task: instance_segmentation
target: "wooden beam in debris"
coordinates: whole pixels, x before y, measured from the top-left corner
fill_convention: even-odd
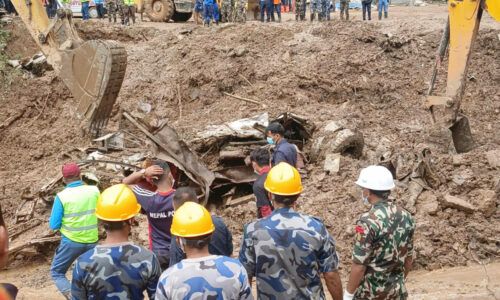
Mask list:
[[[253,200],[254,199],[254,195],[252,194],[250,194],[239,198],[233,199],[232,199],[226,203],[226,206],[232,207],[247,203]]]

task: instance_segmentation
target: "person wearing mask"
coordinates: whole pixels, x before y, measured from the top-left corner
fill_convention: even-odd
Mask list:
[[[97,245],[98,237],[97,218],[94,213],[100,193],[97,187],[83,184],[80,177],[80,168],[75,163],[70,163],[63,166],[62,171],[63,181],[66,185],[65,189],[57,194],[55,198],[49,222],[50,228],[54,230],[59,230],[61,234],[61,242],[55,253],[50,271],[50,274],[60,292],[68,299],[70,299],[71,285],[66,277],[66,273],[78,256],[93,248]]]
[[[284,137],[285,131],[282,125],[278,123],[272,123],[266,128],[265,133],[267,141],[270,145],[275,145],[274,152],[271,159],[271,166],[273,167],[281,162],[285,162],[295,167],[297,166],[297,151],[295,147],[287,141]]]
[[[266,179],[270,168],[269,164],[270,160],[269,154],[268,150],[262,148],[258,148],[253,151],[250,156],[250,160],[255,173],[259,176],[253,185],[253,192],[255,196],[256,201],[258,218],[262,218],[267,216],[271,214],[274,209],[269,198],[269,193],[265,190],[264,185]]]
[[[388,199],[390,192],[395,186],[392,174],[388,169],[382,166],[369,166],[361,171],[356,183],[361,189],[361,196],[363,203],[370,205],[370,210],[361,216],[357,223],[351,269],[349,278],[344,295],[344,300],[359,299],[407,299],[408,295],[405,285],[405,280],[411,268],[413,252],[413,239],[415,224],[410,213]]]
[[[145,290],[148,295],[149,299],[154,299],[157,285],[161,272],[159,262],[154,253],[129,241],[129,237],[134,219],[142,207],[137,202],[136,198],[132,191],[124,184],[118,184],[105,189],[98,200],[95,212],[106,232],[106,238],[101,244],[81,255],[78,259],[73,270],[71,295],[73,300],[102,299],[127,299],[142,300]]]
[[[155,300],[181,299],[185,300],[208,299],[234,299],[249,300],[253,299],[247,273],[239,261],[225,256],[213,255],[209,252],[209,245],[215,228],[210,213],[202,206],[189,200],[177,209],[172,224],[171,231],[181,249],[185,253],[187,258],[167,269],[161,276],[158,285]]]
[[[149,225],[149,232],[150,248],[157,256],[163,271],[168,268],[169,264],[171,236],[170,229],[174,213],[173,202],[173,198],[175,191],[173,188],[175,181],[167,163],[163,161],[155,161],[152,166],[133,173],[123,179],[123,183],[131,187],[136,197],[138,202],[146,213]],[[137,184],[144,178],[150,178],[157,187],[157,191],[153,192],[145,189]]]
[[[215,227],[215,230],[212,235],[208,248],[210,254],[214,255],[231,256],[233,251],[232,235],[224,222],[218,216],[212,216],[212,221]],[[198,199],[193,189],[186,187],[178,188],[175,193],[173,202],[174,206],[174,210],[176,210],[186,202],[191,202],[198,203]],[[187,257],[186,255],[175,241],[172,241],[170,251],[170,266],[174,265]]]

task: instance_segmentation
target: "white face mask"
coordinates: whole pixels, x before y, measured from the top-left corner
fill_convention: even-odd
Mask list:
[[[368,198],[365,198],[364,195],[363,191],[361,191],[361,197],[364,204],[368,204],[369,203]]]
[[[256,170],[254,168],[254,172],[256,175],[260,175],[260,173]]]

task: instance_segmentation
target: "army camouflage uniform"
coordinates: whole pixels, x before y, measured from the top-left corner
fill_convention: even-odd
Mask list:
[[[305,1],[301,0],[296,0],[295,3],[295,18],[297,22],[300,18],[300,20],[304,20],[304,19],[305,11],[304,13],[305,7]]]
[[[345,16],[346,20],[349,20],[349,6],[350,0],[340,0],[340,16],[343,21],[344,19],[344,13],[345,11]]]
[[[106,9],[108,14],[108,18],[109,22],[111,22],[111,18],[113,15],[113,19],[116,24],[116,12],[118,11],[122,24],[124,21],[123,2],[122,0],[106,0]]]
[[[325,299],[324,293],[319,273],[325,273],[337,270],[339,265],[339,259],[335,247],[335,243],[321,220],[308,215],[296,213],[291,207],[277,209],[269,216],[250,223],[245,226],[242,244],[239,254],[239,259],[245,267],[249,277],[256,277],[258,299]]]
[[[367,266],[365,274],[361,283],[355,293],[354,299],[406,299],[408,295],[404,282],[404,263],[406,258],[412,256],[413,250],[413,237],[415,225],[410,213],[395,204],[383,200],[375,203],[369,212],[365,213],[357,222],[355,242],[353,253],[353,262]]]
[[[73,300],[94,299],[142,299],[144,290],[146,290],[150,299],[154,299],[157,283],[161,273],[161,269],[158,260],[153,252],[128,242],[112,245],[99,245],[80,256],[77,261],[73,271],[71,295]]]
[[[232,299],[253,300],[247,274],[240,262],[234,259],[224,256],[211,255],[205,257],[190,259],[185,259],[166,270],[161,276],[157,286],[156,300],[172,300],[181,299],[185,300],[206,299]]]
[[[241,22],[245,23],[246,22],[247,8],[246,10],[247,0],[235,0],[236,5],[235,10],[235,19],[237,22]]]
[[[229,22],[231,21],[232,11],[234,4],[233,0],[222,0],[221,5],[221,21],[224,22]]]

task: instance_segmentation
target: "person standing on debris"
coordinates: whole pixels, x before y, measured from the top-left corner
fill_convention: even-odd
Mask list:
[[[341,20],[344,20],[344,12],[345,14],[345,20],[349,20],[349,12],[350,0],[340,0],[340,16]]]
[[[195,0],[194,13],[194,19],[196,24],[200,24],[200,16],[203,20],[202,13],[203,15],[203,4],[202,0]]]
[[[214,255],[231,256],[233,251],[232,234],[220,217],[212,216],[212,221],[215,227],[215,231],[213,233],[208,248],[210,254]],[[186,202],[191,202],[198,203],[198,199],[195,193],[191,188],[186,187],[182,187],[176,190],[173,200],[174,209],[176,210]],[[186,254],[182,250],[175,241],[172,241],[170,251],[170,266],[174,265],[186,258]]]
[[[368,15],[368,20],[371,20],[371,8],[372,0],[362,0],[362,12],[364,22],[366,19],[366,12]]]
[[[94,0],[94,4],[95,3],[98,16],[99,19],[104,19],[104,0]]]
[[[171,267],[162,274],[157,287],[156,300],[179,299],[218,299],[253,299],[247,273],[239,261],[225,256],[211,255],[209,251],[209,244],[215,228],[209,212],[202,206],[193,202],[186,202],[176,211],[172,225],[171,230],[181,248],[185,253],[187,258]]]
[[[338,272],[339,262],[334,241],[322,221],[309,215],[301,214],[294,211],[297,200],[303,190],[299,172],[289,164],[281,162],[270,170],[264,185],[265,189],[271,194],[275,211],[265,218],[247,224],[244,228],[242,244],[239,254],[239,259],[245,267],[250,278],[256,276],[258,298],[281,299],[325,299],[320,274],[323,273],[327,288],[334,300],[342,300],[342,283]]]
[[[132,20],[132,24],[136,25],[135,24],[135,4],[134,0],[123,0],[124,8],[124,16],[125,18],[124,25],[131,25],[130,23],[130,19]]]
[[[318,21],[321,21],[321,5],[320,0],[311,0],[310,9],[310,21],[313,22],[317,13],[318,16]]]
[[[217,8],[215,1],[216,0],[204,0],[203,10],[204,12],[205,23],[208,28],[210,25],[210,20],[214,20],[218,26],[218,20],[214,17],[216,17],[216,13],[215,11]]]
[[[302,21],[304,20],[305,12],[305,1],[301,0],[296,0],[295,3],[295,20],[297,21],[301,20]]]
[[[153,252],[130,242],[128,238],[135,217],[141,209],[132,191],[125,184],[117,184],[103,191],[98,200],[95,214],[100,220],[106,232],[106,238],[103,243],[88,251],[79,257],[73,270],[71,295],[73,300],[100,299],[144,299],[143,294],[146,290],[150,300],[154,299],[156,288],[161,272],[158,260]]]
[[[296,168],[297,162],[297,149],[284,138],[285,131],[282,125],[278,123],[272,123],[265,129],[265,134],[267,138],[267,142],[271,145],[275,145],[274,153],[271,159],[271,166],[274,166],[281,162],[286,162]]]
[[[155,161],[152,166],[133,173],[123,179],[123,183],[131,187],[139,203],[147,215],[150,230],[149,232],[150,248],[157,256],[163,271],[169,266],[170,247],[171,239],[170,229],[174,213],[173,202],[173,198],[175,191],[173,188],[175,181],[173,177],[168,164],[163,161]],[[151,178],[153,182],[157,187],[157,192],[152,192],[141,187],[137,183],[143,178]]]
[[[222,0],[221,5],[221,21],[225,23],[228,22],[230,22],[231,18],[232,6],[232,1],[230,0]]]
[[[9,237],[6,225],[3,217],[1,205],[0,206],[0,269],[6,266],[8,261],[9,243]],[[0,299],[10,300],[14,300],[16,298],[18,291],[17,287],[11,284],[7,283],[0,283]]]
[[[271,214],[274,208],[269,199],[269,193],[264,189],[264,184],[270,169],[269,163],[270,163],[269,151],[263,148],[258,148],[253,151],[250,156],[250,160],[255,173],[260,176],[258,178],[253,185],[253,192],[255,196],[256,201],[258,218],[262,218],[267,216]]]
[[[49,223],[51,229],[55,230],[59,229],[62,237],[61,242],[55,253],[50,272],[51,276],[60,292],[68,299],[70,299],[71,284],[66,277],[66,272],[77,257],[96,246],[98,239],[97,219],[94,213],[100,192],[96,186],[83,185],[80,176],[80,168],[75,163],[70,163],[63,166],[62,171],[63,181],[66,185],[65,189],[57,194],[55,198]]]
[[[330,14],[331,0],[321,0],[322,10],[322,17],[327,20],[330,21],[331,17]]]
[[[248,4],[248,0],[235,0],[235,11],[236,21],[238,22],[245,23],[246,21],[247,10]],[[279,0],[274,0],[277,1]]]
[[[117,7],[115,0],[105,0],[106,9],[108,14],[108,19],[111,24],[112,18],[112,16],[115,24],[117,20],[116,15],[116,13],[118,8]]]
[[[357,299],[406,299],[408,295],[404,282],[412,264],[413,246],[413,239],[415,224],[409,212],[388,200],[390,190],[395,187],[393,177],[390,171],[382,166],[369,166],[361,171],[356,184],[362,188],[361,197],[364,203],[372,205],[370,211],[362,215],[356,224],[356,234],[354,243],[353,260],[349,279],[344,296],[344,300]]]
[[[273,0],[273,12],[274,10],[277,14],[278,18],[278,22],[281,23],[281,0]]]
[[[378,0],[378,19],[381,20],[382,18],[382,9],[384,12],[384,18],[387,18],[388,16],[388,0]]]
[[[88,20],[90,19],[89,10],[89,0],[80,0],[81,6],[82,20]]]
[[[267,17],[266,19],[268,23],[270,20],[270,8],[268,5],[269,0],[259,0],[260,16],[261,23],[262,22],[264,22],[264,13],[266,12]]]

